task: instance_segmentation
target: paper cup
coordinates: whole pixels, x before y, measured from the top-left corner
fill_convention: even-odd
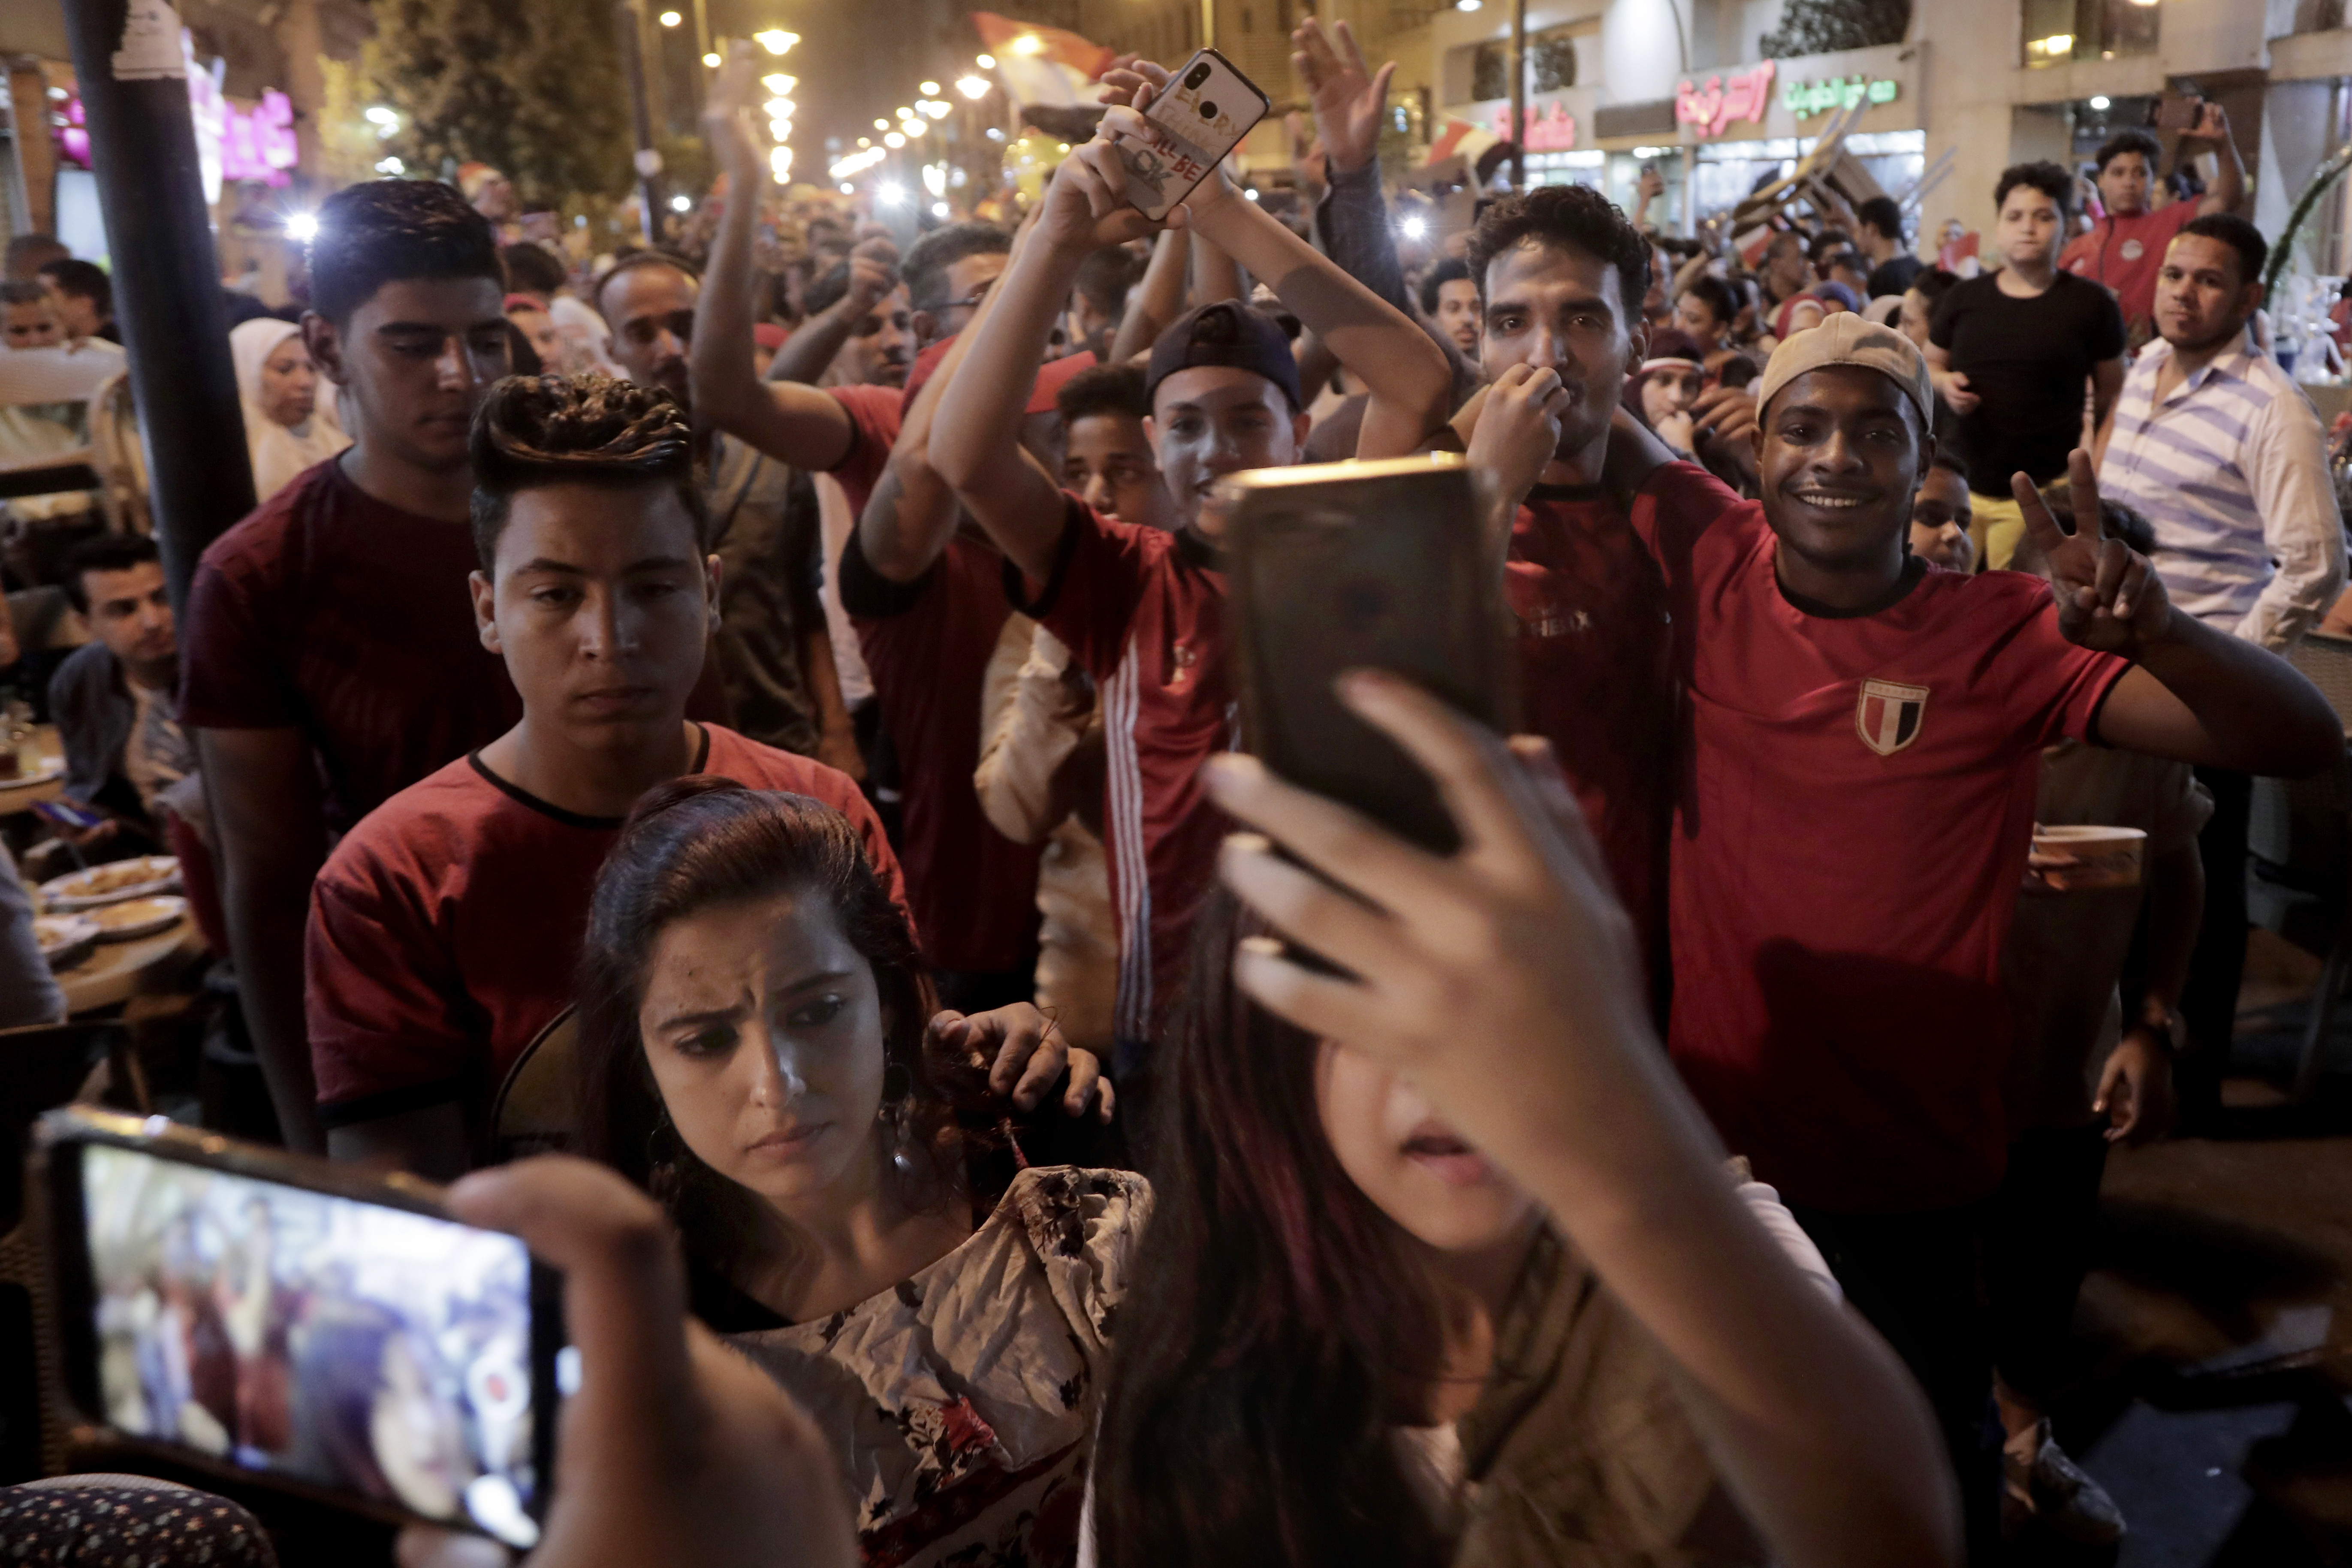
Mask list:
[[[2140,887],[2147,834],[2137,828],[2086,825],[2040,827],[2035,833],[2029,862],[2029,876],[2053,890],[2065,891]]]

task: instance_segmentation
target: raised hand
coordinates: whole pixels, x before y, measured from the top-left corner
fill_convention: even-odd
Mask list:
[[[1349,22],[1338,22],[1334,37],[1327,36],[1319,20],[1310,14],[1291,37],[1296,48],[1291,62],[1308,86],[1313,118],[1334,174],[1352,174],[1370,164],[1375,158],[1389,85],[1397,67],[1393,61],[1370,73]]]
[[[2036,485],[2021,472],[2012,476],[2012,490],[2022,510],[2025,528],[2043,553],[2063,634],[2079,646],[2128,656],[2163,632],[2171,616],[2168,594],[2149,562],[2118,541],[2104,536],[2094,467],[2087,450],[2076,447],[2068,459],[2074,531],[2071,535],[2061,531]]]
[[[898,284],[898,275],[887,262],[876,256],[853,252],[848,261],[849,287],[840,307],[853,321],[870,313]]]
[[[702,113],[706,137],[729,177],[731,190],[745,190],[747,182],[752,183],[745,194],[755,195],[772,174],[757,142],[753,111],[761,93],[758,47],[748,41],[737,41],[711,81]]]

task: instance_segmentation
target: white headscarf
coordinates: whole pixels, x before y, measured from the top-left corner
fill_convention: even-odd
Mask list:
[[[261,389],[264,366],[289,338],[299,335],[299,325],[273,318],[258,318],[238,324],[229,334],[257,498],[265,500],[302,471],[339,453],[352,443],[325,412],[332,390],[322,383],[311,416],[292,427],[276,423],[267,415]]]

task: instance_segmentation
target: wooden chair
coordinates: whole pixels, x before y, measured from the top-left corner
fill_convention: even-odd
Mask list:
[[[490,1109],[486,1163],[502,1163],[540,1152],[570,1151],[577,1142],[577,1118],[572,1073],[577,1037],[577,1016],[569,1007],[527,1045],[497,1090]]]

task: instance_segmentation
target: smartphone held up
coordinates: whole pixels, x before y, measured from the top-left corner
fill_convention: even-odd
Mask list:
[[[1229,584],[1234,608],[1244,747],[1289,781],[1342,802],[1428,848],[1447,853],[1458,846],[1458,832],[1429,775],[1394,742],[1346,708],[1334,689],[1338,678],[1354,668],[1378,668],[1406,677],[1484,724],[1507,732],[1513,720],[1512,667],[1503,629],[1498,563],[1487,560],[1469,469],[1458,454],[1433,453],[1419,457],[1246,471],[1225,480],[1231,509],[1227,535]]]
[[[516,1237],[461,1225],[440,1215],[430,1187],[403,1177],[384,1178],[152,1120],[69,1110],[45,1117],[36,1142],[68,1396],[82,1426],[75,1441],[153,1452],[197,1469],[261,1480],[374,1516],[473,1529],[520,1549],[535,1543],[547,1497],[562,1333],[552,1280]]]
[[[1142,112],[1151,139],[1140,143],[1122,136],[1116,138],[1129,204],[1154,220],[1162,220],[1203,181],[1271,109],[1270,100],[1216,50],[1203,47],[1175,73]]]

